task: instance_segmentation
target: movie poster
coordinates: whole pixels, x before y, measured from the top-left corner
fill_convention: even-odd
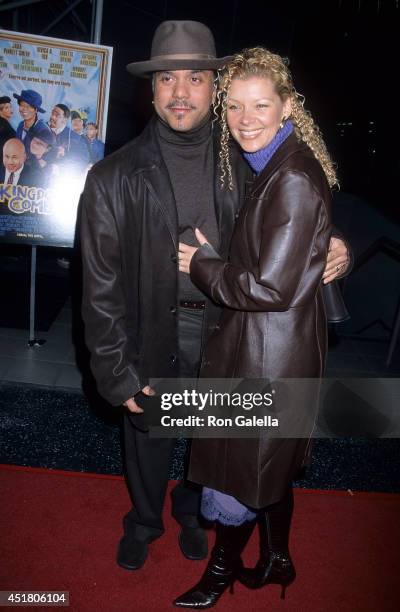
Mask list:
[[[0,242],[72,247],[74,240],[77,209],[88,169],[104,156],[104,149],[112,52],[110,47],[4,31],[0,35]]]

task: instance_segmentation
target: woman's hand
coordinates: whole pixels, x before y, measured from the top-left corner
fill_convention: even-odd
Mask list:
[[[184,243],[179,243],[178,257],[179,265],[179,271],[184,272],[190,274],[190,267],[191,259],[198,249],[198,247],[194,247],[187,245]],[[195,234],[198,241],[201,246],[208,242],[206,237],[196,228],[195,230]]]
[[[326,266],[323,275],[323,280],[324,284],[327,284],[333,280],[338,276],[342,276],[345,272],[349,264],[349,259],[346,245],[343,240],[331,236]]]

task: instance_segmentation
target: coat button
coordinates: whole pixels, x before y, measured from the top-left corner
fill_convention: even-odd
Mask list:
[[[235,215],[235,219],[238,219],[239,215],[238,211]]]
[[[174,306],[172,306],[170,307],[170,311],[172,314],[176,314],[177,310],[178,309]]]
[[[178,359],[176,355],[174,355],[174,354],[170,356],[170,360],[172,364],[173,362],[173,364],[177,362],[177,358]]]
[[[177,261],[177,257],[175,253],[171,254],[171,259],[173,263],[176,263]]]

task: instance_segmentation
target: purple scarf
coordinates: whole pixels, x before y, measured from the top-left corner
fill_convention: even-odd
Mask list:
[[[263,148],[253,153],[248,153],[244,152],[243,155],[253,170],[258,174],[262,171],[280,146],[294,130],[293,123],[288,119],[284,124],[282,128],[280,128],[270,143]]]

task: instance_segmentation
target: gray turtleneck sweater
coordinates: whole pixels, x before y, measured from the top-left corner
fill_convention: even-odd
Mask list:
[[[202,231],[214,248],[218,249],[219,235],[216,218],[214,200],[214,175],[212,129],[209,115],[200,126],[186,132],[179,132],[172,129],[160,118],[157,123],[157,132],[162,155],[168,171],[173,191],[177,209],[179,229],[179,241],[192,246],[199,246],[194,234],[196,226]],[[199,289],[193,285],[188,274],[179,273],[179,300],[185,300],[196,301],[203,300],[204,296]]]

